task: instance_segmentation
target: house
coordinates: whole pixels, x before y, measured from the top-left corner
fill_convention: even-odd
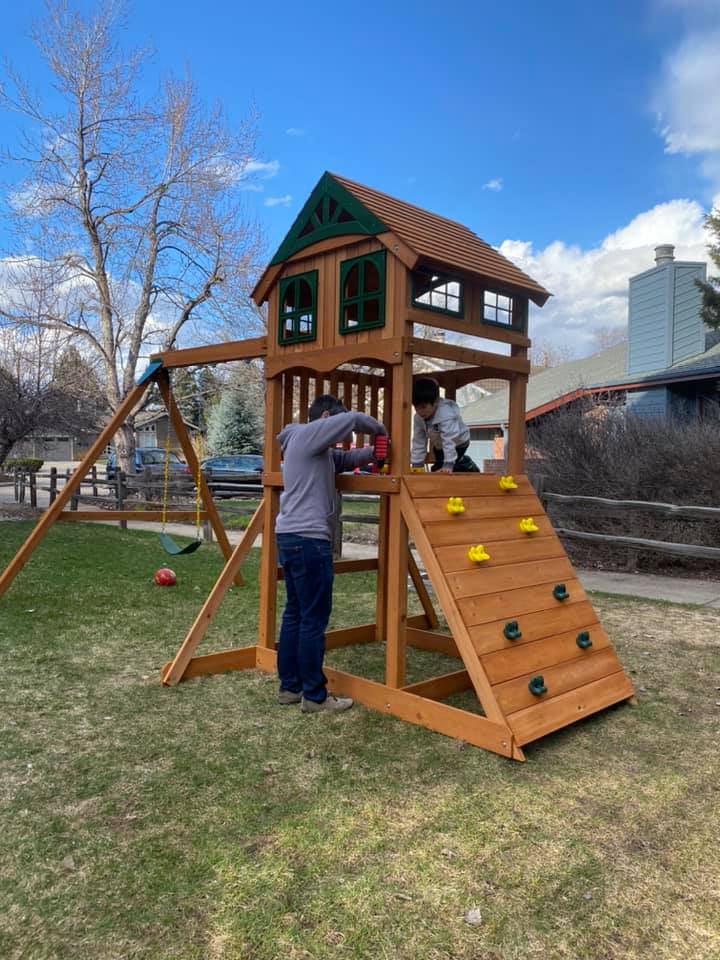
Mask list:
[[[182,448],[171,425],[167,411],[163,409],[141,411],[135,418],[135,441],[138,448],[160,447],[164,448],[166,444],[169,430],[170,434],[170,446],[172,450],[182,456]],[[201,434],[201,429],[184,418],[183,420],[192,440]]]
[[[655,266],[629,279],[628,340],[587,357],[570,361],[529,376],[527,389],[526,422],[530,423],[558,408],[584,397],[593,397],[601,404],[647,416],[720,417],[720,337],[706,329],[700,317],[701,293],[694,280],[705,280],[706,264],[699,262],[675,261],[673,245],[657,246]],[[494,439],[507,430],[508,392],[507,388],[463,407],[463,416],[471,431],[471,454],[475,460],[502,459],[503,452]]]

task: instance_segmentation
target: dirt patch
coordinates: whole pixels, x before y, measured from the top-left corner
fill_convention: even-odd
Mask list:
[[[38,508],[34,508],[24,504],[0,503],[0,521],[9,520],[35,520],[44,512]]]

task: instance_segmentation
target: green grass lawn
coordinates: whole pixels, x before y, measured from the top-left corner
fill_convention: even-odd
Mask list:
[[[173,561],[180,584],[165,590],[152,586],[152,572],[167,562],[153,534],[84,525],[55,527],[0,604],[2,672],[0,946],[2,960],[138,960],[258,960],[308,958],[394,960],[615,960],[720,959],[720,910],[718,736],[720,729],[720,616],[717,612],[601,597],[595,604],[639,690],[639,707],[617,707],[533,745],[520,765],[359,707],[340,717],[302,716],[296,708],[276,707],[274,678],[252,671],[195,680],[170,690],[157,682],[160,665],[170,659],[222,565],[215,546]],[[229,594],[200,652],[254,642],[257,616],[256,555],[247,567],[248,585]],[[371,574],[337,578],[335,626],[371,620],[376,588]],[[375,677],[381,668],[381,649],[333,651],[329,662]],[[0,568],[6,564],[30,528],[27,523],[0,523]],[[427,676],[437,662],[431,655],[413,654],[410,677]],[[465,922],[470,910],[479,910],[480,924]]]

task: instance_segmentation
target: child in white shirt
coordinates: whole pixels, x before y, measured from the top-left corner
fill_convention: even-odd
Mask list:
[[[466,455],[470,440],[470,432],[463,420],[458,405],[452,400],[441,398],[438,382],[431,378],[419,378],[413,383],[412,402],[415,410],[411,456],[412,466],[416,468],[424,466],[429,439],[434,455],[434,463],[430,469],[434,472],[448,473],[457,472],[480,472],[472,459]]]

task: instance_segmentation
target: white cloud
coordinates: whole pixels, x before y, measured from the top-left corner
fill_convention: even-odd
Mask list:
[[[498,192],[502,190],[503,186],[503,182],[502,178],[493,178],[483,184],[482,190],[490,190],[494,192]]]
[[[500,252],[554,294],[542,309],[531,308],[530,337],[566,347],[578,355],[586,355],[595,349],[593,333],[602,328],[624,328],[627,323],[628,277],[654,266],[654,247],[662,243],[674,243],[676,259],[707,262],[707,239],[704,228],[704,211],[698,203],[687,200],[676,200],[656,206],[640,214],[627,224],[610,234],[597,246],[587,250],[558,241],[536,250],[530,241],[506,240],[499,247]]]
[[[299,137],[305,136],[306,131],[304,129],[295,127],[288,127],[285,132],[288,136]]]
[[[292,200],[291,194],[287,194],[279,197],[267,197],[264,201],[264,205],[269,207],[282,206],[289,206]]]
[[[264,179],[269,179],[275,177],[279,171],[280,167],[279,161],[273,160],[265,162],[253,159],[249,159],[245,165],[243,171],[246,176],[256,175]]]

